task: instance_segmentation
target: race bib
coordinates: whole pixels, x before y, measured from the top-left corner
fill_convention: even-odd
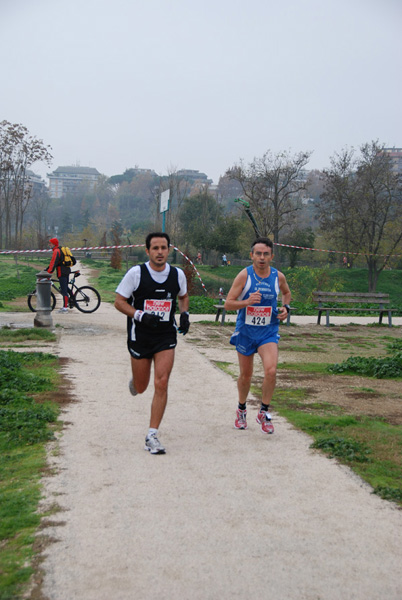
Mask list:
[[[156,315],[160,317],[162,321],[168,322],[170,318],[170,314],[172,305],[172,300],[145,300],[144,305],[144,312]]]
[[[246,306],[246,316],[245,321],[246,325],[257,326],[265,326],[270,324],[271,322],[272,306]]]

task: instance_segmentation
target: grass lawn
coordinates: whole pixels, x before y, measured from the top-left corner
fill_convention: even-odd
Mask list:
[[[46,443],[53,438],[59,412],[58,404],[55,400],[61,380],[59,373],[59,362],[57,357],[39,352],[16,352],[12,350],[0,350],[0,369],[2,377],[0,383],[0,451],[2,458],[0,465],[0,600],[17,600],[24,597],[24,593],[34,571],[35,549],[34,549],[35,537],[42,515],[37,511],[41,495],[41,478],[46,465]],[[0,342],[6,340],[8,344],[13,337],[8,330],[0,329]],[[15,340],[25,341],[27,336],[22,330],[16,331]],[[38,338],[43,341],[42,331]]]

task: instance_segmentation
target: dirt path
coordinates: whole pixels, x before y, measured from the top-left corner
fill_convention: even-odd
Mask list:
[[[57,474],[45,479],[46,504],[58,503],[64,510],[51,518],[59,523],[46,528],[46,534],[58,540],[45,549],[43,595],[50,600],[135,600],[151,596],[160,600],[223,600],[273,597],[277,600],[401,599],[402,512],[378,497],[350,471],[310,449],[311,440],[277,416],[274,436],[261,435],[254,418],[255,408],[249,407],[249,430],[240,432],[233,429],[233,416],[236,404],[236,386],[233,379],[212,365],[193,344],[180,337],[170,388],[169,405],[159,434],[168,454],[154,457],[142,450],[148,424],[152,387],[142,396],[130,397],[127,385],[130,374],[128,355],[125,346],[125,320],[112,306],[104,304],[95,314],[54,315],[54,323],[64,326],[54,350],[62,357],[69,358],[68,375],[77,401],[68,407],[63,417],[67,424],[58,444],[59,450],[49,458]]]
[[[394,379],[374,379],[359,375],[336,377],[328,373],[295,371],[292,367],[296,363],[341,363],[352,356],[361,356],[386,357],[390,343],[400,343],[402,339],[402,327],[396,327],[379,329],[344,323],[342,327],[334,327],[329,330],[325,327],[302,323],[306,317],[298,317],[297,327],[281,327],[280,353],[279,358],[280,368],[277,379],[276,390],[293,388],[306,390],[305,404],[323,401],[330,404],[345,408],[349,414],[367,415],[384,419],[391,424],[402,425],[402,404],[401,381]],[[239,373],[237,355],[234,347],[230,345],[230,338],[235,327],[218,327],[212,322],[203,323],[193,322],[190,334],[187,339],[196,345],[198,350],[212,362],[218,363],[229,373],[237,378]],[[261,389],[264,374],[261,361],[256,359],[252,384]],[[275,409],[275,395],[273,405]]]

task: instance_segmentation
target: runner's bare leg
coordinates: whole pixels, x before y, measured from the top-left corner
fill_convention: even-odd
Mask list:
[[[151,409],[150,427],[153,428],[158,429],[163,417],[167,402],[168,392],[168,385],[170,376],[174,362],[175,349],[170,349],[159,352],[154,355],[154,394]]]
[[[246,403],[247,398],[250,388],[253,371],[253,363],[254,355],[248,356],[241,355],[238,351],[238,360],[240,372],[237,384],[238,389],[239,403],[242,404]]]
[[[152,359],[142,358],[144,359],[136,359],[131,356],[131,362],[133,378],[135,388],[137,392],[141,394],[147,389],[150,379]]]
[[[264,369],[264,378],[262,388],[262,403],[268,405],[269,405],[272,399],[276,383],[276,376],[278,357],[278,344],[271,342],[258,347],[258,352],[261,357]]]

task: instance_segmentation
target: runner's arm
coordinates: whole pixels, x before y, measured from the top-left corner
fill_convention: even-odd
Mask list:
[[[183,296],[178,296],[178,301],[179,311],[180,313],[189,311],[189,297],[187,293]]]
[[[288,310],[285,305],[289,305],[291,300],[291,293],[285,277],[282,272],[278,272],[278,278],[279,286],[281,293],[281,297],[282,305],[278,311],[278,319],[283,321],[287,318],[288,314]]]
[[[180,289],[178,295],[178,303],[179,313],[187,312],[188,314],[189,308],[189,297],[187,287],[187,280],[185,274],[183,270],[177,267],[178,275],[178,280]]]
[[[189,297],[187,293],[182,296],[178,296],[178,303],[180,314],[180,319],[179,323],[178,332],[184,335],[188,333],[190,325],[189,316]]]
[[[260,292],[255,292],[251,294],[246,300],[239,300],[237,299],[240,295],[247,282],[247,270],[243,269],[236,277],[228,293],[224,306],[226,310],[238,310],[247,306],[252,305],[259,304],[261,300],[261,296]]]
[[[131,304],[127,302],[127,298],[116,292],[116,296],[114,304],[115,308],[127,316],[131,318],[133,318],[136,310]]]

